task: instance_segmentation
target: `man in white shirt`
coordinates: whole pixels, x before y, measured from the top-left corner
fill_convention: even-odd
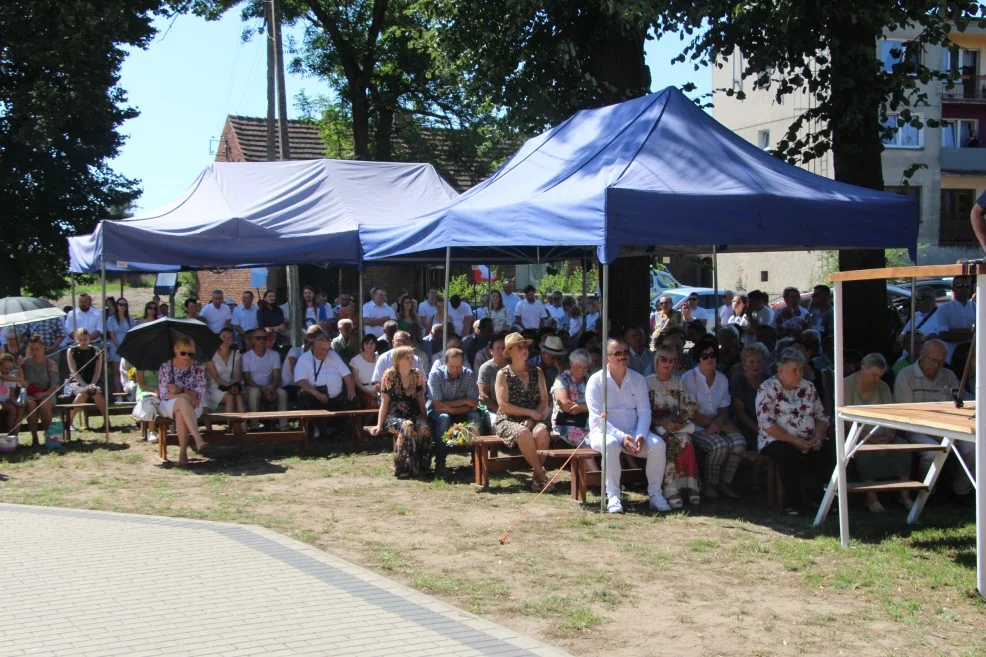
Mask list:
[[[729,318],[734,315],[734,311],[732,307],[733,298],[734,296],[732,291],[726,290],[721,298],[724,304],[718,308],[719,324],[724,327],[728,322]]]
[[[419,320],[426,333],[431,329],[436,312],[437,301],[438,293],[436,288],[429,288],[426,299],[418,304],[418,312]]]
[[[524,288],[525,299],[516,305],[515,314],[515,322],[525,329],[540,329],[548,317],[548,314],[543,304],[536,299],[536,290],[533,285],[529,285]]]
[[[74,342],[73,334],[77,328],[86,328],[90,336],[91,342],[95,342],[102,337],[103,317],[101,313],[92,307],[92,298],[88,293],[82,292],[78,298],[78,307],[72,311],[66,316],[64,324],[65,336],[61,345],[66,346]]]
[[[972,277],[966,276],[955,276],[952,283],[952,299],[941,305],[938,312],[939,337],[945,344],[947,349],[946,362],[954,372],[963,372],[965,364],[952,362],[956,347],[961,343],[970,342],[974,339],[974,327],[976,315],[975,302],[971,300],[972,284]]]
[[[622,513],[620,478],[622,470],[620,455],[622,451],[632,456],[646,459],[645,470],[650,507],[660,512],[672,510],[662,494],[666,460],[666,446],[662,438],[650,431],[651,409],[647,385],[644,377],[628,367],[629,348],[622,340],[609,339],[606,343],[607,391],[607,404],[605,425],[603,419],[603,372],[594,373],[587,382],[585,397],[589,412],[589,444],[597,451],[607,450],[605,474],[608,513]]]
[[[915,302],[914,330],[920,333],[923,339],[937,338],[940,330],[939,321],[941,316],[937,305],[934,291],[929,287],[921,287],[917,290]],[[902,358],[909,358],[910,336],[913,327],[909,318],[899,336],[899,345],[902,349]]]
[[[331,348],[330,340],[325,333],[320,332],[315,335],[313,344],[310,350],[299,357],[294,372],[295,383],[299,388],[297,407],[304,410],[320,409],[331,411],[345,410],[352,407],[356,397],[355,381],[349,368]],[[321,436],[328,436],[325,421],[315,422]]]
[[[709,332],[714,324],[711,319],[709,311],[699,306],[699,298],[698,294],[693,292],[682,302],[681,307],[682,316],[686,323],[689,323],[696,320],[701,321],[707,332]]]
[[[549,317],[555,321],[555,326],[558,327],[566,320],[566,311],[562,304],[563,300],[563,295],[561,291],[555,289],[550,296],[550,303],[545,307]]]
[[[379,392],[379,385],[386,370],[393,366],[393,348],[404,346],[413,346],[411,338],[409,333],[405,331],[397,331],[394,336],[391,349],[378,356],[374,370],[372,382]],[[415,355],[413,360],[415,368],[422,372],[423,377],[427,377],[428,373],[424,367],[419,357]]]
[[[253,347],[242,356],[242,372],[248,395],[248,407],[251,412],[259,412],[262,399],[268,405],[276,404],[278,411],[287,411],[287,393],[280,385],[281,360],[276,351],[267,349],[266,344],[267,333],[261,329],[257,329],[249,334]],[[279,425],[281,430],[288,430],[287,419],[281,419]]]
[[[241,299],[242,303],[234,308],[231,314],[231,324],[237,339],[237,343],[241,346],[245,345],[249,347],[247,337],[250,332],[258,327],[257,308],[254,304],[254,293],[248,290],[243,292]]]
[[[467,335],[470,331],[474,318],[472,309],[468,303],[463,300],[457,295],[453,295],[449,300],[447,317],[450,322],[452,322],[456,333],[460,335]]]
[[[939,339],[930,339],[923,344],[918,361],[902,369],[895,379],[894,392],[894,403],[915,403],[952,401],[952,390],[957,389],[960,383],[954,372],[944,366],[947,351],[945,343]],[[975,444],[970,441],[959,440],[954,442],[955,450],[965,463],[971,472],[975,472]],[[958,472],[953,482],[953,492],[959,496],[968,495],[974,488],[964,472]],[[941,438],[913,432],[905,432],[904,437],[909,443],[918,444],[937,445],[941,443]],[[921,452],[920,457],[920,472],[924,475],[937,456],[937,452]]]
[[[371,292],[371,300],[364,304],[362,308],[363,317],[363,321],[366,333],[372,334],[378,338],[382,337],[384,333],[383,325],[389,320],[397,321],[397,316],[393,309],[387,304],[387,296],[385,288],[374,288]]]
[[[515,315],[516,307],[521,301],[521,297],[514,293],[514,282],[511,280],[505,280],[503,284],[502,298],[503,304],[509,317],[513,318]]]
[[[231,327],[232,312],[228,305],[224,303],[224,297],[223,290],[212,290],[211,297],[211,303],[207,304],[199,313],[200,319],[204,321],[214,333],[219,334],[222,329]]]
[[[772,310],[767,304],[768,299],[766,294],[759,290],[754,290],[749,293],[748,297],[750,314],[758,326],[772,326],[774,314]]]

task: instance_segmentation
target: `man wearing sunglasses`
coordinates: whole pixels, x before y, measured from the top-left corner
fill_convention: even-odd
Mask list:
[[[622,469],[620,457],[621,452],[646,460],[645,470],[650,508],[663,513],[672,510],[661,493],[666,463],[666,445],[660,437],[650,431],[651,409],[647,385],[643,376],[629,368],[629,348],[623,340],[611,339],[606,341],[607,393],[607,418],[604,426],[602,418],[603,408],[603,372],[597,372],[588,379],[586,390],[586,402],[589,412],[590,446],[597,451],[606,450],[605,486],[608,513],[623,513],[620,483]]]
[[[938,313],[939,317],[938,322],[939,329],[938,338],[944,341],[947,349],[946,362],[953,371],[960,374],[963,370],[966,363],[956,363],[952,361],[957,345],[972,341],[974,336],[973,326],[975,322],[976,315],[975,302],[971,300],[973,277],[965,276],[955,276],[952,283],[952,299],[940,307]]]

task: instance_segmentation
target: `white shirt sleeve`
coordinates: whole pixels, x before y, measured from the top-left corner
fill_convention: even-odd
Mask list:
[[[586,395],[586,402],[589,412],[589,423],[590,431],[598,431],[601,433],[602,426],[601,417],[603,408],[602,399],[602,377],[598,373],[591,376],[587,382]],[[606,431],[607,435],[614,435],[620,442],[626,435],[624,432],[614,427],[607,419],[606,424]]]

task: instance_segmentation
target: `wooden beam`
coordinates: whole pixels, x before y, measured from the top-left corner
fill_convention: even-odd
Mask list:
[[[876,269],[836,272],[829,275],[830,282],[839,282],[887,279],[896,279],[957,276],[965,274],[964,266],[959,264],[947,264],[945,265],[930,265],[907,267],[895,267]]]

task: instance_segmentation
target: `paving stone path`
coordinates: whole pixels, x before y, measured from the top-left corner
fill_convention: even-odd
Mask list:
[[[145,657],[208,657],[337,655],[423,657],[428,656],[563,657],[568,654],[416,591],[302,543],[258,527],[169,518],[54,508],[0,504],[0,601],[0,657],[38,656],[103,657],[130,655]]]

